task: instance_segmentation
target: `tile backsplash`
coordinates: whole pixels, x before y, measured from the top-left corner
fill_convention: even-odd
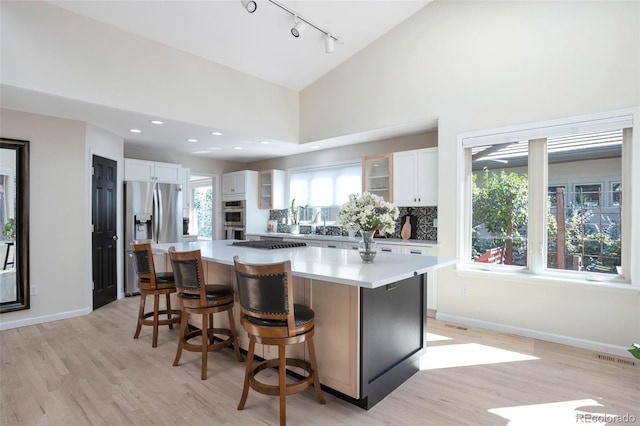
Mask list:
[[[401,230],[407,214],[410,214],[415,217],[414,221],[416,225],[415,234],[415,239],[422,240],[437,240],[437,229],[434,225],[434,222],[437,218],[437,206],[431,207],[399,207],[400,214],[396,225],[396,229],[393,233],[388,235],[391,238],[401,238]],[[300,225],[300,234],[319,233],[327,235],[347,235],[347,231],[337,226],[326,226],[326,231],[322,225],[315,227],[315,232],[312,226],[308,225]],[[289,209],[277,209],[271,210],[269,220],[278,220],[278,225],[277,232],[290,232],[288,221],[289,215]]]

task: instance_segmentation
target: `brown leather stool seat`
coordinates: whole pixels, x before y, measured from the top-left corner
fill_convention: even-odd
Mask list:
[[[279,396],[280,425],[286,425],[286,396],[303,390],[313,385],[319,402],[325,404],[319,379],[313,339],[314,331],[314,311],[303,304],[294,304],[293,283],[290,261],[270,264],[254,264],[242,263],[236,255],[234,260],[237,282],[237,288],[241,309],[241,324],[250,337],[242,396],[238,406],[238,411],[243,409],[247,399],[249,387],[260,393]],[[278,347],[278,358],[265,360],[253,365],[255,347],[256,343],[267,345],[274,345]],[[286,346],[303,342],[307,342],[309,361],[286,357]],[[279,380],[277,385],[267,384],[255,378],[263,369],[277,367]],[[306,372],[307,376],[293,383],[286,384],[286,366],[297,367]]]
[[[158,338],[158,326],[168,325],[171,329],[174,323],[179,323],[182,311],[171,309],[171,303],[170,294],[176,292],[176,286],[174,280],[174,274],[171,272],[156,272],[150,243],[140,243],[134,240],[130,245],[131,253],[140,291],[140,304],[136,331],[134,335],[134,339],[138,338],[143,325],[152,326],[153,328],[152,347],[156,347]],[[145,312],[146,296],[153,296],[154,300],[154,306],[153,311]],[[161,310],[159,306],[160,296],[165,294],[166,300],[166,308]]]
[[[207,366],[208,352],[218,350],[233,345],[236,356],[239,361],[244,361],[240,353],[233,314],[234,298],[233,286],[220,284],[205,284],[203,268],[200,250],[177,252],[174,247],[170,247],[169,254],[178,290],[178,299],[181,305],[182,317],[177,351],[173,366],[178,366],[183,349],[194,352],[201,352],[201,379],[205,380],[207,376]],[[214,328],[213,321],[213,313],[228,312],[229,328]],[[200,329],[187,332],[188,320],[188,314],[200,315],[202,323]],[[222,340],[217,340],[216,336],[228,336]],[[199,343],[192,343],[194,339],[199,339]]]

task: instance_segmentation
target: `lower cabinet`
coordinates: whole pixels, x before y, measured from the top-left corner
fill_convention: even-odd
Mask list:
[[[437,271],[435,270],[426,274],[427,280],[426,290],[427,296],[427,311],[429,316],[435,316],[435,311],[437,311]],[[407,254],[414,254],[426,256],[437,256],[437,248],[434,246],[406,246],[402,246],[402,253]]]

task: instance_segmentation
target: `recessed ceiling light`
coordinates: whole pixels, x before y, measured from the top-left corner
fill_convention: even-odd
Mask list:
[[[199,150],[201,151],[197,151],[191,152],[194,154],[207,154],[210,152],[205,150]]]
[[[211,133],[212,135],[219,136],[223,134],[223,133],[216,131],[215,131]]]
[[[187,138],[187,142],[189,142],[193,143],[198,142],[198,139],[193,138],[189,138],[188,140]]]
[[[317,149],[320,147],[318,146],[314,146],[316,145],[309,147],[312,149]]]
[[[269,141],[263,140],[259,142],[261,143],[260,144],[266,145],[269,144]]]
[[[235,146],[234,149],[237,150],[242,150],[243,148],[239,146]]]
[[[160,125],[164,124],[164,122],[160,120],[150,120],[150,123],[158,125]]]
[[[129,130],[131,133],[141,133],[143,132],[139,129],[133,128]]]

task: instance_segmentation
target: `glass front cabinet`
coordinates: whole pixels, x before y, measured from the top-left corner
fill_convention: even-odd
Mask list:
[[[383,154],[363,157],[362,162],[362,190],[381,196],[386,201],[393,202],[393,153]]]
[[[267,170],[259,172],[258,183],[259,187],[258,200],[258,209],[282,209],[287,207],[284,199],[285,179],[285,172],[281,170]]]

